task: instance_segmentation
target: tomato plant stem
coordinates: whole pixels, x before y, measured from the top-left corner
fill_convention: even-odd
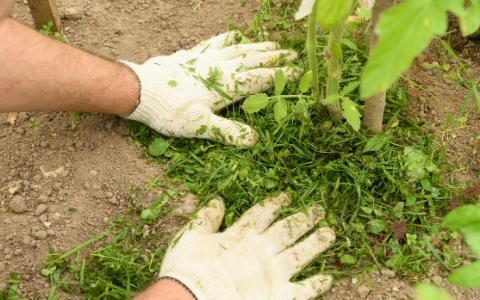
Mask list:
[[[317,46],[316,31],[317,27],[316,23],[317,23],[316,17],[317,11],[316,9],[318,0],[314,5],[312,12],[309,16],[307,45],[308,57],[309,69],[312,71],[313,75],[311,86],[312,85],[313,96],[316,102],[318,101],[320,92],[319,93],[318,74],[317,50]]]
[[[365,100],[364,119],[364,127],[367,128],[376,133],[380,133],[382,129],[384,110],[385,106],[386,90],[384,90],[370,97]],[[371,24],[368,30],[368,34],[370,45],[370,54],[377,43],[377,36],[374,32],[374,29],[378,20],[379,14],[393,5],[389,0],[377,0],[372,10],[372,15]]]
[[[327,60],[328,72],[328,77],[326,97],[339,92],[339,83],[342,76],[340,67],[340,62],[342,59],[342,55],[341,46],[343,34],[345,27],[345,19],[342,19],[335,25],[330,29],[330,34],[328,43],[325,55]],[[339,101],[334,102],[326,105],[328,110],[331,115],[332,119],[336,124],[341,124],[343,117],[342,109]]]

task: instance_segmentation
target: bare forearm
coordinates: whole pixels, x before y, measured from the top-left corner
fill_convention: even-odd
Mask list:
[[[129,113],[134,107],[139,95],[138,81],[132,72],[122,65],[104,60],[75,48],[46,37],[23,25],[10,19],[0,20],[0,81],[0,112],[29,111],[75,111],[108,113],[122,115]]]
[[[173,281],[167,280],[161,280],[153,285],[132,300],[194,300],[193,296],[184,288],[179,284]]]

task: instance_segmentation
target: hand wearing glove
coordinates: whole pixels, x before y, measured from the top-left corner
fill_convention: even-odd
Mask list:
[[[236,222],[224,232],[218,233],[225,211],[223,200],[213,200],[204,208],[178,233],[168,248],[158,277],[182,283],[197,300],[274,300],[306,300],[324,293],[332,286],[332,277],[319,274],[298,283],[289,282],[293,275],[301,271],[302,267],[328,248],[335,240],[335,235],[332,229],[325,227],[316,230],[301,242],[294,244],[299,239],[325,217],[325,211],[320,206],[312,206],[308,211],[308,217],[303,213],[298,213],[272,224],[277,216],[274,212],[290,203],[289,197],[283,193],[278,197],[264,200],[264,205],[257,204],[250,209]]]
[[[140,66],[130,62],[120,61],[136,74],[140,84],[140,99],[132,112],[124,117],[147,124],[156,131],[168,136],[215,139],[227,144],[234,144],[240,146],[253,146],[256,142],[256,134],[249,126],[225,119],[213,113],[251,94],[267,90],[272,86],[275,69],[262,67],[273,67],[297,58],[297,53],[286,50],[278,50],[278,44],[271,42],[233,45],[238,37],[239,33],[232,31],[204,41],[189,51],[182,50],[171,55],[152,58]],[[292,80],[295,75],[292,68],[283,67],[287,79]]]

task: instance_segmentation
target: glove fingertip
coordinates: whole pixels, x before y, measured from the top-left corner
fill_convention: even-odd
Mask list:
[[[194,219],[187,225],[189,230],[193,230],[204,233],[213,233],[218,231],[223,220],[225,213],[225,205],[223,200],[221,197],[217,197],[212,200],[205,206],[200,209],[194,217]]]

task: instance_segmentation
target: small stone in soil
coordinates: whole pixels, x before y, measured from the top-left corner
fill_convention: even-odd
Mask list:
[[[38,216],[44,213],[48,208],[45,204],[42,204],[38,205],[38,206],[35,211],[35,215]]]
[[[47,235],[48,234],[44,231],[38,231],[34,233],[34,236],[39,239],[45,239]]]
[[[27,208],[25,202],[25,198],[21,196],[17,195],[10,201],[10,206],[14,212],[21,214],[21,213],[25,213],[27,210]]]
[[[65,18],[69,20],[78,20],[83,17],[84,11],[81,7],[70,7],[66,9],[65,8],[64,14]]]
[[[48,201],[48,196],[44,195],[41,195],[37,198],[39,203],[47,203]]]
[[[357,290],[358,294],[359,294],[360,298],[365,299],[368,295],[370,291],[370,290],[367,286],[361,285],[363,286],[359,286]]]
[[[380,271],[382,275],[388,278],[394,278],[396,277],[395,273],[391,270],[382,270]]]
[[[47,222],[48,220],[47,215],[46,214],[42,214],[41,216],[40,214],[39,220],[42,222]]]

